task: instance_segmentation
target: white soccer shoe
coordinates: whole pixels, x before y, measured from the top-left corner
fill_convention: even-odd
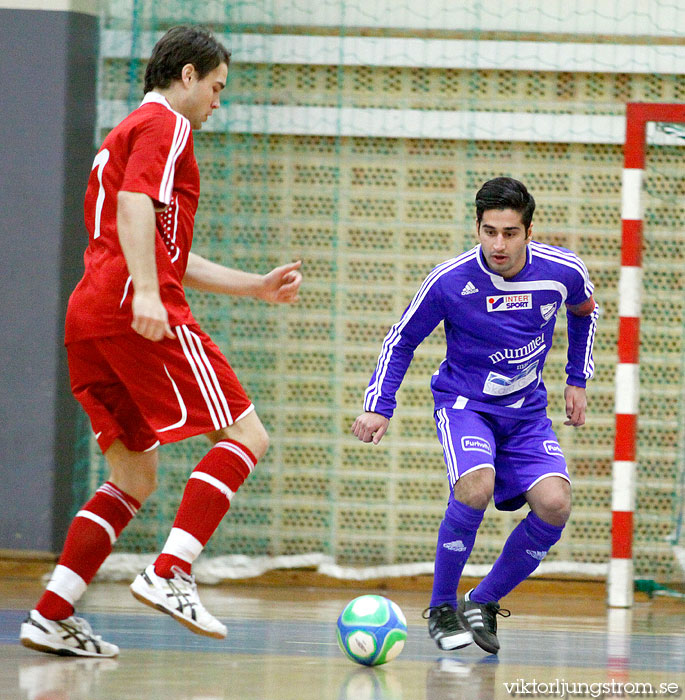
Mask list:
[[[177,568],[172,566],[174,576],[171,580],[157,576],[152,563],[140,574],[136,577],[130,587],[131,592],[136,599],[145,604],[168,614],[195,633],[219,639],[226,638],[227,628],[207,611],[199,599],[194,578]]]
[[[116,645],[103,641],[100,636],[94,635],[88,622],[82,618],[73,616],[62,620],[55,621],[45,618],[36,610],[31,610],[20,628],[20,640],[23,645],[34,650],[65,656],[108,658],[117,656],[120,650]]]

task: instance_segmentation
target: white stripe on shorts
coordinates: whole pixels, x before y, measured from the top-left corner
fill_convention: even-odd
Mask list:
[[[201,357],[203,365],[206,368],[209,375],[210,384],[214,389],[217,397],[226,417],[228,424],[233,423],[232,418],[228,404],[213,367],[207,356],[199,336],[186,328],[187,334],[194,342],[198,352]]]
[[[176,383],[173,379],[166,366],[164,363],[164,370],[171,383],[177,399],[181,413],[181,417],[177,422],[161,428],[156,431],[158,433],[164,432],[176,429],[186,424],[188,414],[187,409]],[[153,449],[157,445],[154,445],[146,451]],[[157,443],[158,446],[159,441]]]
[[[442,437],[441,441],[445,457],[450,485],[454,486],[459,477],[457,466],[457,460],[453,445],[452,438],[449,428],[449,420],[446,409],[442,408],[437,411],[438,421],[438,428]]]
[[[203,359],[198,352],[193,340],[193,334],[183,324],[175,329],[184,353],[190,365],[200,390],[205,400],[215,430],[228,426],[229,422],[222,410],[220,401],[208,375],[207,365],[211,366],[203,352],[205,364]],[[219,387],[224,404],[225,398]],[[212,369],[212,374],[216,377]]]

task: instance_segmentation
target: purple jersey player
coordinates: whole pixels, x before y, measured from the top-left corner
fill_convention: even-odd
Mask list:
[[[542,375],[546,355],[551,347],[557,313],[565,304],[568,323],[567,385],[565,391],[567,426],[582,426],[586,418],[586,380],[593,376],[592,349],[599,309],[592,298],[593,288],[584,264],[572,251],[532,241],[532,218],[536,203],[523,184],[512,178],[499,177],[485,183],[476,196],[478,246],[433,268],[398,322],[388,332],[364,399],[364,409],[351,428],[360,441],[378,444],[387,429],[396,405],[395,396],[418,345],[443,321],[447,346],[445,358],[432,378],[437,433],[444,452],[451,493],[438,536],[432,597],[427,613],[429,634],[443,650],[457,649],[474,641],[486,651],[498,653],[496,615],[506,613],[497,602],[528,577],[560,538],[571,509],[571,488],[565,460],[546,412],[547,397]],[[515,510],[527,503],[531,511],[512,532],[488,575],[457,603],[457,587],[464,566],[470,554],[487,505],[493,496],[498,510]]]

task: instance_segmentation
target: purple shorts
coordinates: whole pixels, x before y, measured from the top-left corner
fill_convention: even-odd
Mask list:
[[[570,482],[566,462],[548,416],[521,420],[463,409],[440,408],[434,414],[439,439],[442,446],[451,490],[458,479],[471,471],[483,468],[491,468],[495,473],[494,499],[497,509],[509,511],[516,510],[526,503],[525,493],[543,478],[554,475],[565,479]]]

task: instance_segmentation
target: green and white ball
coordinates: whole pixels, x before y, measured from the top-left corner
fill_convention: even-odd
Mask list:
[[[406,619],[400,607],[392,601],[380,595],[362,595],[349,602],[340,615],[337,622],[337,637],[340,648],[348,658],[357,663],[369,666],[374,666],[386,663],[397,657],[403,649],[407,634]]]

